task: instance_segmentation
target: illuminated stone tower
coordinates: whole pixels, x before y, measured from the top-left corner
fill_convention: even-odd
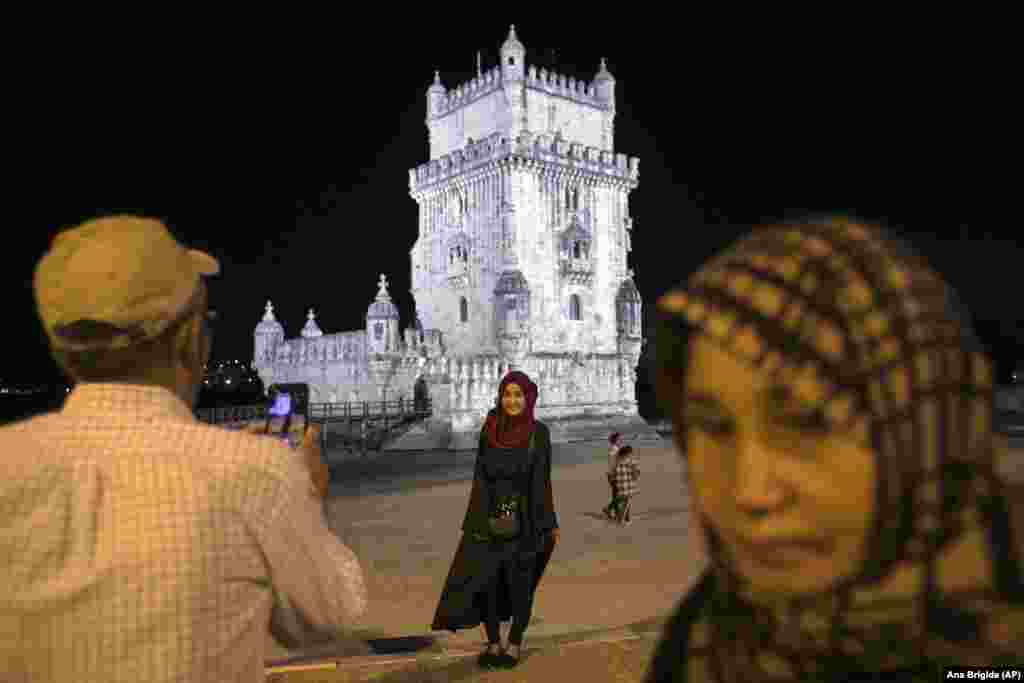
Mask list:
[[[526,65],[526,50],[512,27],[500,51],[500,65],[449,91],[436,73],[427,93],[427,122],[431,161],[410,171],[410,193],[420,208],[419,237],[411,251],[413,292],[417,313],[425,328],[440,330],[451,354],[495,353],[520,366],[535,356],[586,357],[604,363],[624,361],[630,369],[623,373],[622,399],[633,400],[633,371],[640,346],[640,304],[627,263],[632,225],[628,209],[628,195],[638,184],[638,159],[614,153],[615,82],[603,59],[593,82],[587,83]]]

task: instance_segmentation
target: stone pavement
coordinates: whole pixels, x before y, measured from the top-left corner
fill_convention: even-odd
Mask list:
[[[537,592],[533,617],[524,641],[525,658],[517,672],[551,657],[576,642],[582,648],[601,640],[624,643],[655,638],[662,620],[694,582],[705,563],[702,539],[691,515],[683,478],[683,465],[668,440],[635,443],[641,469],[640,492],[632,507],[633,525],[622,528],[607,521],[600,511],[610,496],[605,476],[606,446],[601,442],[554,445],[552,481],[562,536]],[[367,614],[338,641],[300,651],[285,650],[268,636],[268,669],[275,680],[368,680],[372,678],[323,678],[323,672],[297,670],[292,667],[336,662],[347,671],[410,667],[425,657],[459,667],[472,662],[485,640],[481,628],[454,633],[430,631],[430,623],[460,535],[471,482],[411,485],[403,492],[329,497],[326,507],[330,528],[361,557],[369,586],[370,606]],[[605,654],[615,650],[610,645],[597,648]],[[468,680],[461,674],[444,680]],[[638,647],[621,645],[635,654]]]
[[[356,658],[320,661],[302,666],[287,667],[269,672],[266,681],[276,683],[360,683],[371,681],[378,683],[447,683],[453,681],[468,683],[485,683],[507,681],[537,681],[562,680],[615,681],[621,683],[642,683],[658,641],[654,633],[618,634],[570,640],[551,640],[525,645],[519,666],[512,671],[481,670],[476,663],[477,649],[443,655],[410,655],[399,657]]]

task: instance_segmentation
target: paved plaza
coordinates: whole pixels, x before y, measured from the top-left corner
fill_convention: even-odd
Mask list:
[[[602,443],[554,445],[552,481],[562,535],[537,594],[532,621],[524,645],[580,635],[623,632],[638,624],[657,630],[657,619],[666,615],[695,580],[705,563],[700,533],[691,522],[688,499],[684,492],[683,465],[667,440],[636,443],[641,468],[640,493],[632,508],[633,525],[623,528],[608,522],[600,512],[610,496],[605,476],[606,448]],[[372,480],[364,487],[346,473],[344,464],[334,469],[332,491],[325,506],[330,526],[361,558],[369,585],[370,607],[364,618],[352,628],[350,638],[302,651],[288,651],[269,638],[270,666],[339,656],[355,661],[367,657],[476,651],[483,642],[482,628],[452,633],[430,631],[430,622],[459,539],[469,493],[473,453],[450,454],[453,481],[444,482],[444,474],[422,464],[426,458],[410,456],[408,467],[392,462],[396,456],[368,456],[378,462],[351,462],[353,471],[380,469],[390,472],[390,483]]]

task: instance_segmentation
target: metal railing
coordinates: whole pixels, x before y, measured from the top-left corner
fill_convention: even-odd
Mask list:
[[[335,403],[313,403],[309,405],[308,419],[312,422],[330,422],[369,418],[412,417],[426,417],[432,414],[432,403],[431,399],[409,400],[403,398],[391,401],[374,401]]]
[[[432,414],[432,403],[431,399],[411,400],[403,398],[391,401],[375,401],[332,403],[309,403],[306,416],[310,422],[332,422],[353,419],[396,417],[425,417]],[[228,424],[266,419],[268,407],[264,403],[255,405],[225,406],[197,410],[196,415],[199,420],[211,424]]]
[[[416,420],[428,417],[432,414],[432,403],[430,399],[410,400],[403,398],[391,401],[375,401],[332,403],[309,403],[304,414],[308,423],[322,424],[321,445],[326,448],[329,444],[329,426],[333,423],[343,425],[342,431],[331,435],[335,439],[340,439],[341,443],[364,452],[371,447],[378,449],[382,447],[392,430],[407,425]],[[196,415],[200,421],[230,429],[244,429],[249,423],[266,421],[269,407],[265,404],[238,406],[226,406],[197,410]]]
[[[225,406],[196,410],[196,417],[201,421],[211,424],[232,427],[241,426],[255,420],[266,420],[268,407],[260,403],[260,405]]]

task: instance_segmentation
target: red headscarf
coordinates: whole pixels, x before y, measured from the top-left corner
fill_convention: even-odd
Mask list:
[[[538,388],[524,372],[512,371],[503,378],[499,386],[496,407],[489,412],[483,429],[490,447],[498,448],[526,448],[535,426],[534,409],[538,395]],[[506,415],[501,403],[501,398],[507,385],[512,383],[517,384],[525,396],[525,405],[523,411],[517,416]]]

